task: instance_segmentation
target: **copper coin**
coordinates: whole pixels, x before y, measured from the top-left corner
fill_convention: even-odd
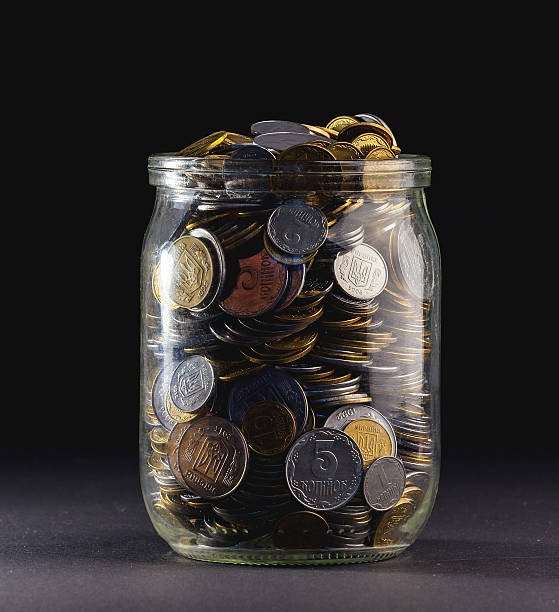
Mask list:
[[[246,472],[248,460],[248,446],[240,430],[231,422],[219,417],[211,416],[205,416],[191,423],[180,440],[178,454],[178,463],[180,472],[187,487],[204,499],[216,499],[226,496],[236,489],[243,479]]]
[[[280,311],[288,307],[300,293],[302,291],[305,280],[306,272],[306,268],[304,264],[289,267],[289,278],[287,287],[275,311]]]
[[[240,269],[236,285],[229,296],[221,302],[220,306],[228,314],[238,317],[255,317],[263,314],[273,308],[284,293],[287,283],[288,275],[286,266],[272,258],[266,250],[262,249],[261,251],[247,258],[238,260]]]
[[[274,531],[274,544],[277,548],[288,549],[314,549],[326,547],[327,542],[329,525],[323,517],[316,513],[307,511],[300,511],[283,516],[278,522]]]

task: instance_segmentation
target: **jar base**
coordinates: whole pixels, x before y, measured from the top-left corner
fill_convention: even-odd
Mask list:
[[[169,542],[172,549],[181,556],[191,559],[208,562],[250,565],[265,565],[270,566],[289,565],[293,566],[306,565],[329,565],[383,561],[401,554],[409,546],[405,545],[378,547],[362,547],[351,552],[346,549],[332,549],[314,552],[304,551],[284,551],[260,549],[245,549],[222,547],[213,547],[195,546],[178,542]]]

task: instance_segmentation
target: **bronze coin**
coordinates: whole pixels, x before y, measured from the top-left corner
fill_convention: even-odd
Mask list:
[[[379,124],[370,122],[362,122],[356,124],[350,125],[340,131],[338,138],[339,141],[353,142],[357,137],[366,133],[374,133],[382,137],[383,140],[387,142],[389,147],[393,144],[393,134],[383,126]]]
[[[288,307],[301,292],[304,284],[306,272],[306,268],[304,264],[289,267],[289,278],[287,287],[276,309],[278,312]]]
[[[325,519],[317,513],[306,511],[299,511],[283,516],[277,523],[274,532],[274,544],[277,548],[288,549],[314,549],[326,547],[329,526]]]
[[[228,297],[221,302],[220,306],[226,313],[238,317],[256,317],[272,309],[284,293],[287,283],[288,275],[286,266],[272,258],[265,248],[261,251],[247,258],[239,260],[239,272],[236,285]]]
[[[245,475],[248,461],[248,446],[240,430],[232,423],[220,417],[206,416],[191,423],[184,433],[179,443],[178,462],[180,472],[187,487],[204,499],[218,499],[229,494],[238,487]]]

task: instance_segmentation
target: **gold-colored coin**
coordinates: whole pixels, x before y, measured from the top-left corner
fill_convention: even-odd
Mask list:
[[[305,330],[304,332],[281,339],[268,342],[265,343],[266,348],[271,350],[280,352],[289,351],[302,350],[315,342],[318,336],[318,331],[314,330]]]
[[[403,490],[402,498],[408,499],[414,502],[415,506],[418,507],[422,502],[424,497],[424,493],[420,487],[414,486],[408,486]]]
[[[371,419],[362,418],[352,421],[345,427],[344,432],[350,436],[356,443],[362,452],[365,470],[376,459],[382,456],[392,456],[394,450],[392,441],[390,436],[386,429],[379,423]]]
[[[295,418],[291,410],[281,403],[272,401],[264,401],[252,405],[245,414],[242,421],[241,430],[245,437],[249,446],[254,452],[266,456],[271,456],[281,453],[289,448],[295,437],[296,431],[296,423]]]
[[[208,295],[212,286],[213,274],[213,265],[211,253],[204,243],[199,239],[192,236],[183,236],[174,242],[168,252],[168,264],[159,273],[159,286],[163,293],[169,297],[173,303],[185,308],[192,308],[198,306]],[[163,270],[169,270],[166,275]]]
[[[365,159],[381,160],[390,159],[395,159],[395,154],[390,149],[386,147],[378,146],[369,151]]]
[[[368,155],[370,151],[377,147],[389,148],[388,144],[382,137],[375,133],[365,133],[356,137],[352,142],[352,143],[364,156]]]
[[[233,368],[229,371],[225,372],[217,377],[223,381],[230,381],[243,376],[248,376],[252,375],[256,373],[265,367],[263,364],[259,365],[253,365],[249,363],[245,359],[246,366],[238,368]]]
[[[217,131],[189,145],[177,153],[175,154],[178,156],[197,157],[206,155],[222,143],[228,135],[228,133],[224,131]]]
[[[381,519],[375,531],[373,542],[373,546],[389,546],[398,544],[399,541],[398,530],[413,514],[415,510],[415,504],[410,500],[404,498],[397,502],[395,506],[386,512]]]
[[[169,394],[167,394],[166,403],[166,410],[169,415],[175,422],[180,423],[184,423],[189,422],[198,416],[206,413],[207,409],[202,408],[196,412],[185,412],[177,408],[173,403],[171,399]]]
[[[374,133],[380,136],[386,144],[384,146],[392,147],[393,143],[393,136],[391,132],[383,126],[379,124],[370,122],[362,122],[345,127],[339,134],[337,139],[341,141],[354,142],[357,137],[366,133]]]
[[[336,160],[348,160],[353,161],[361,159],[363,158],[361,151],[357,147],[350,143],[344,142],[336,142],[328,145],[327,148],[334,156]]]
[[[353,125],[360,122],[354,117],[350,116],[338,116],[333,119],[327,123],[326,128],[327,129],[333,130],[339,133],[345,128],[351,125]]]
[[[282,152],[279,157],[279,161],[335,161],[334,155],[324,146],[316,144],[309,144],[305,143],[292,146]]]
[[[332,129],[311,125],[301,124],[315,134],[321,136],[328,138],[337,138],[338,132]]]

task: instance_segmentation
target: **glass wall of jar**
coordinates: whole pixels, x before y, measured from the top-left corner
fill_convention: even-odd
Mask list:
[[[156,531],[181,555],[208,561],[275,564],[336,563],[380,560],[396,555],[412,544],[428,519],[437,491],[440,451],[439,396],[439,251],[423,195],[430,180],[430,159],[407,154],[391,160],[284,163],[213,158],[193,159],[163,153],[149,158],[149,182],[156,187],[156,203],[144,243],[142,262],[142,359],[140,457],[141,479],[146,506]]]

